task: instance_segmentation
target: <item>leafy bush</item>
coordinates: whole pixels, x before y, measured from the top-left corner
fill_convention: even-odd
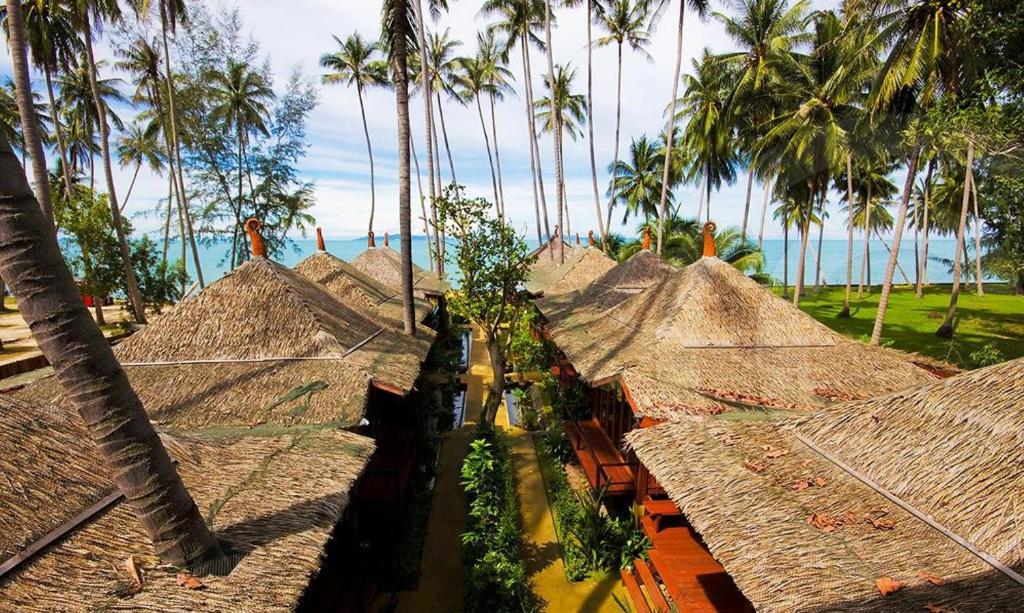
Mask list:
[[[462,467],[462,485],[469,502],[467,529],[462,536],[465,583],[465,609],[470,612],[501,613],[530,609],[531,596],[521,555],[522,530],[520,510],[513,471],[510,447],[507,437],[486,424],[482,424]]]
[[[973,367],[978,368],[989,366],[1003,362],[1006,358],[998,348],[992,344],[987,344],[979,349],[969,354],[969,362]]]
[[[525,309],[519,319],[511,324],[509,332],[510,339],[508,358],[516,372],[540,371],[548,369],[551,363],[552,350],[549,344],[540,338],[536,332],[538,325],[538,315],[534,309]]]

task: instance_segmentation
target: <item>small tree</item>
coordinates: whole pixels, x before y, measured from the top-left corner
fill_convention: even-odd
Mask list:
[[[461,274],[460,290],[451,299],[451,311],[481,326],[484,332],[494,378],[484,405],[483,420],[493,424],[504,392],[506,356],[516,336],[505,331],[521,320],[523,313],[530,308],[530,300],[524,289],[532,260],[525,240],[508,225],[491,216],[492,207],[485,199],[466,199],[461,188],[454,185],[445,189],[443,196],[437,201],[438,231],[446,232],[456,246],[447,253],[448,261],[457,266]]]
[[[105,321],[102,306],[104,298],[124,286],[119,247],[106,194],[98,195],[87,187],[77,185],[68,200],[56,199],[55,215],[57,223],[62,230],[61,246],[68,264],[75,276],[80,292],[94,298],[95,316],[98,324],[105,325]]]

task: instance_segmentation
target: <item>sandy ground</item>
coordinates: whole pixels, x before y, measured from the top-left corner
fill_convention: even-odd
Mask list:
[[[0,339],[3,343],[3,350],[0,354],[0,364],[11,362],[39,355],[38,347],[25,321],[17,311],[12,310],[7,312],[0,313]],[[108,325],[130,320],[130,314],[120,305],[103,307],[104,316]],[[113,334],[109,329],[103,332],[108,335]],[[12,303],[8,302],[9,309]]]

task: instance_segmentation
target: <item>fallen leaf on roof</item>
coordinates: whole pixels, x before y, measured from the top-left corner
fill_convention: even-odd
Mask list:
[[[814,482],[815,485],[819,487],[823,487],[827,484],[827,480],[821,477],[815,477]]]
[[[882,576],[876,580],[876,585],[879,592],[883,596],[896,592],[904,587],[904,583],[900,581],[895,580],[891,577],[887,576]]]
[[[841,526],[841,522],[825,513],[813,513],[807,520],[809,524],[825,532],[832,532]]]
[[[810,487],[810,483],[805,480],[798,480],[792,484],[791,489],[795,491],[801,491]]]
[[[192,590],[204,589],[204,586],[200,579],[186,572],[180,572],[177,576],[176,581],[177,585]]]
[[[128,574],[134,581],[136,585],[141,587],[144,582],[144,578],[141,569],[137,563],[134,555],[130,555],[125,562],[125,567]]]
[[[867,522],[877,529],[882,530],[891,530],[895,528],[895,523],[893,520],[885,519],[868,518]]]
[[[922,580],[936,586],[940,586],[945,584],[945,579],[931,573],[922,570],[917,573],[918,577]]]
[[[791,450],[785,449],[775,448],[770,445],[766,445],[762,448],[766,453],[766,457],[770,459],[775,459],[789,454]]]
[[[858,522],[859,518],[858,514],[852,511],[846,511],[841,518],[841,522],[844,524],[853,524]]]
[[[804,460],[800,463],[800,464],[802,468],[806,468],[809,467],[812,462],[812,460],[808,459]]]
[[[746,468],[756,473],[759,473],[763,471],[768,467],[763,461],[747,459],[744,464]]]

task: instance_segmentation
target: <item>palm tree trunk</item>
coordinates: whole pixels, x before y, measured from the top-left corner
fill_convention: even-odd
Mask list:
[[[162,37],[168,96],[169,115],[175,163],[171,167],[171,172],[176,174],[178,198],[179,206],[183,211],[188,240],[191,250],[196,271],[196,275],[200,290],[206,287],[190,212],[188,206],[188,199],[184,181],[184,172],[181,158],[174,83],[170,57],[170,51],[167,32],[168,28],[165,0],[161,0],[160,8]]]
[[[810,218],[813,212],[813,202],[814,198],[812,189],[811,199],[806,213],[801,213],[801,218],[799,219],[800,243],[800,250],[798,259],[793,302],[794,306],[798,306],[800,298],[804,291],[804,277],[806,265],[806,255],[810,229]]]
[[[923,298],[923,286],[928,283],[927,278],[927,267],[929,246],[930,218],[930,196],[931,180],[936,160],[932,157],[929,161],[923,193],[924,198],[923,223],[922,234],[923,232],[923,242],[920,256],[919,269],[920,273],[917,284],[916,293],[916,298]]]
[[[744,212],[743,220],[741,230],[741,245],[746,243],[747,232],[749,215],[752,193],[754,174],[753,168],[751,167],[748,178],[748,183],[746,193]]]
[[[970,202],[970,192],[972,180],[972,174],[969,170],[973,167],[974,153],[974,143],[969,141],[968,146],[961,212],[956,237],[956,245],[954,258],[952,287],[950,301],[945,319],[936,332],[937,336],[948,339],[954,338],[954,323],[961,284],[962,264],[961,253],[965,246],[965,234]]]
[[[871,184],[868,180],[867,189],[867,196],[865,202],[865,218],[863,232],[863,250],[861,268],[858,287],[858,300],[862,297],[865,286],[865,275],[867,278],[867,290],[870,294],[871,283],[870,270],[870,252],[871,218],[872,207],[871,202]]]
[[[495,102],[493,91],[489,96],[490,102],[490,109],[491,127],[494,145],[494,152],[496,167],[500,206],[501,215],[504,217],[505,213],[505,205],[503,187],[502,173],[496,123]]]
[[[788,298],[789,292],[789,233],[790,223],[788,219],[784,221],[784,256],[783,260],[784,274],[784,280],[783,298]]]
[[[552,241],[543,177],[542,160],[540,154],[537,125],[532,106],[534,95],[532,84],[532,65],[530,59],[528,37],[525,33],[521,38],[524,60],[524,81],[526,92],[526,109],[529,125],[532,154],[531,162],[536,164],[534,175],[537,186],[544,228],[544,233],[548,241]],[[549,251],[549,255],[553,258],[553,253]]]
[[[404,332],[411,336],[416,336],[416,325],[414,308],[411,227],[410,139],[410,128],[407,61],[407,44],[409,32],[400,31],[395,33],[393,54],[394,62],[393,78],[396,94],[397,112],[398,146],[399,217],[400,227],[400,253]],[[402,18],[395,21],[402,30],[408,22]]]
[[[444,143],[450,171],[452,179],[452,183],[458,184],[454,167],[453,158],[450,147],[447,133],[445,117],[443,111],[443,105],[440,93],[438,90],[436,93],[438,113],[440,119]]]
[[[416,0],[415,9],[417,24],[417,30],[416,34],[419,47],[422,51],[421,58],[420,82],[424,100],[424,112],[426,140],[428,181],[428,188],[430,199],[431,216],[434,227],[434,252],[437,259],[437,273],[439,278],[443,276],[444,254],[441,248],[439,223],[436,207],[436,198],[441,195],[439,182],[435,184],[435,162],[440,163],[435,157],[434,143],[435,139],[433,117],[431,87],[429,76],[429,63],[428,54],[429,50],[426,43],[425,22],[421,0]]]
[[[550,89],[549,102],[549,109],[553,125],[558,112],[555,100],[555,82],[553,48],[551,32],[551,0],[545,0],[545,24],[546,52],[548,68],[548,84]],[[565,188],[561,155],[561,130],[556,128],[553,132],[556,181],[556,195],[558,210],[558,227],[561,232],[565,227],[563,220],[563,213],[565,209]],[[560,241],[559,258],[564,264],[564,241]]]
[[[44,64],[43,69],[46,81],[48,98],[57,142],[58,153],[61,161],[62,174],[69,199],[72,192],[72,186],[71,169],[68,162],[66,142],[57,106],[56,104],[51,71],[49,65]]]
[[[235,211],[235,222],[233,230],[233,234],[231,264],[231,270],[233,270],[239,262],[237,257],[238,249],[238,241],[242,224],[241,214],[243,203],[243,159],[244,155],[243,150],[243,139],[241,135],[241,126],[239,125],[237,129],[237,137],[238,139],[237,152],[238,163],[237,168],[237,195]]]
[[[55,370],[56,377],[85,422],[101,456],[112,469],[114,479],[164,563],[185,567],[222,558],[218,542],[205,524],[115,356],[83,302],[58,247],[52,224],[44,217],[6,140],[0,135],[0,233],[0,273],[18,298],[19,308],[41,350]]]
[[[139,173],[141,169],[141,161],[136,166],[135,170],[124,200],[121,205],[121,211],[123,212],[127,206]]]
[[[702,169],[703,177],[701,181],[701,188],[698,200],[697,220],[698,226],[702,225],[704,204],[706,200],[706,191],[708,186],[707,175],[707,162],[702,163]]]
[[[851,314],[850,309],[852,286],[852,277],[854,253],[854,213],[853,174],[852,155],[848,152],[846,158],[847,182],[847,199],[848,217],[847,221],[848,231],[847,260],[846,282],[844,298],[844,305],[839,315],[841,318],[849,318]]]
[[[588,79],[587,88],[589,147],[593,194],[597,221],[603,248],[607,249],[606,233],[601,209],[601,205],[597,179],[596,162],[594,140],[594,122],[593,85],[593,72],[592,68],[593,58],[592,24],[593,8],[593,0],[587,0],[587,13],[586,17],[587,25],[587,49],[588,53],[587,74]]]
[[[974,229],[974,238],[975,256],[974,260],[975,268],[975,272],[976,292],[978,296],[984,296],[983,274],[981,256],[982,258],[981,241],[981,225],[980,206],[978,200],[978,195],[977,186],[973,174],[973,169],[968,167],[967,172],[970,177],[970,181],[973,199]]]
[[[90,19],[86,14],[82,20],[83,30],[88,66],[88,75],[97,113],[100,132],[101,148],[104,164],[104,169],[113,223],[118,240],[127,291],[136,323],[146,324],[144,308],[132,264],[127,238],[121,218],[112,171],[112,165],[105,103],[100,95],[97,81],[96,66],[92,44]]]
[[[164,231],[163,248],[162,263],[166,265],[168,256],[169,246],[169,238],[171,219],[173,207],[174,183],[173,175],[169,174],[168,189],[168,196],[167,200],[168,204]]]
[[[825,219],[824,213],[825,211],[825,192],[820,195],[819,212],[819,231],[816,262],[815,291],[820,292],[822,280],[821,269],[821,262],[823,238],[823,234]]]
[[[430,224],[428,220],[423,189],[422,188],[422,181],[421,172],[416,151],[415,142],[415,138],[410,138],[410,147],[417,179],[418,194],[419,196],[426,243],[429,270],[434,271],[434,263],[433,250],[431,242],[431,236],[429,228]]]
[[[769,175],[764,185],[764,191],[761,215],[758,240],[758,249],[762,251],[763,245],[764,233],[766,217],[772,189],[772,179]]]
[[[920,155],[920,150],[915,147],[908,166],[908,174],[899,211],[894,229],[892,246],[880,296],[878,309],[872,334],[870,344],[876,347],[880,343],[883,326],[896,268],[903,233],[905,225],[910,201]]]
[[[500,205],[496,171],[495,172],[494,160],[491,151],[490,144],[490,140],[483,113],[482,105],[478,94],[476,97],[476,104],[483,134],[485,142],[485,146],[490,167],[493,188],[495,200],[495,207],[500,219],[504,219]]]
[[[609,202],[607,210],[607,216],[606,229],[610,234],[611,230],[612,210],[616,200],[618,160],[619,155],[621,120],[622,86],[623,50],[623,46],[620,41],[617,45],[617,83],[616,90],[617,96],[614,147],[612,162],[612,168],[611,181],[609,193]]]
[[[684,26],[686,0],[680,0],[680,9],[677,36],[677,43],[676,58],[673,81],[668,124],[667,128],[665,160],[664,159],[663,181],[659,207],[659,219],[657,237],[657,254],[662,255],[664,223],[666,212],[672,154],[674,142],[674,132],[682,58]]]
[[[6,0],[8,42],[12,60],[17,103],[24,142],[23,151],[27,150],[31,160],[36,198],[46,218],[52,223],[54,219],[46,160],[39,131],[39,125],[34,106],[28,64],[21,0]]]
[[[176,194],[178,205],[177,209],[178,213],[178,219],[180,243],[180,258],[187,271],[187,254],[186,252],[187,244],[185,239],[186,233],[185,212],[180,194]],[[187,280],[182,277],[180,290],[182,299],[184,299],[187,291]],[[178,189],[177,181],[174,185],[176,193]]]
[[[374,161],[370,136],[368,128],[362,91],[362,86],[357,83],[357,93],[361,114],[368,154],[370,172],[371,206],[368,228],[369,232],[373,232],[373,228],[375,209],[375,180]]]
[[[437,189],[438,197],[442,196],[444,192],[441,175],[441,167],[440,138],[437,133],[437,128],[433,114],[430,118],[431,125],[431,129],[434,135],[434,157],[436,162],[435,167],[435,177],[437,184]],[[443,272],[446,259],[446,247],[445,230],[442,225],[436,234],[439,235],[439,249],[438,253],[439,277],[443,276]],[[436,205],[433,205],[433,212],[436,213]]]

